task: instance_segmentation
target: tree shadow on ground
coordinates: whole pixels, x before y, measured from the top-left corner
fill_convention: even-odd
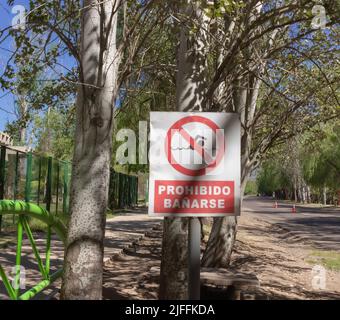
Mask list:
[[[136,244],[131,246],[121,254],[114,255],[110,260],[106,262],[104,270],[104,285],[105,291],[103,291],[104,297],[106,299],[158,299],[159,276],[159,272],[161,252],[161,238],[156,237],[154,238],[145,237]]]
[[[124,254],[116,254],[105,264],[103,294],[105,299],[158,299],[160,262],[161,254],[161,233],[159,229],[153,232],[127,249]],[[234,252],[233,251],[232,262],[229,270],[237,273],[241,272],[259,275],[262,270],[266,269],[275,273],[275,277],[261,280],[261,285],[259,289],[244,290],[241,295],[244,299],[271,300],[304,299],[340,299],[340,294],[333,292],[314,292],[306,290],[299,282],[294,286],[291,285],[292,281],[287,281],[287,275],[308,272],[310,268],[297,265],[293,259],[287,256],[287,252],[283,250],[277,250],[268,256],[267,252],[259,250],[254,244],[237,240]],[[231,298],[231,288],[214,288],[207,293],[203,289],[201,299],[218,299],[227,300]],[[247,227],[247,232],[253,231]],[[283,274],[277,272],[279,269]]]
[[[237,240],[233,253],[231,263],[229,270],[236,272],[243,272],[252,273],[258,276],[266,269],[268,274],[275,271],[275,277],[266,277],[260,281],[261,285],[259,289],[244,292],[244,293],[253,295],[255,300],[274,300],[307,299],[340,300],[340,295],[338,292],[324,291],[316,291],[306,290],[301,283],[294,283],[294,279],[290,279],[289,275],[298,274],[311,271],[311,267],[303,267],[296,264],[294,260],[287,257],[285,252],[275,252],[275,254],[268,256],[266,250],[261,251],[250,244]]]
[[[38,284],[43,278],[40,272],[37,260],[35,256],[31,245],[25,233],[24,233],[23,238],[21,260],[20,265],[26,269],[24,269],[25,287],[21,290],[21,294]],[[16,243],[12,243],[0,251],[0,264],[4,269],[7,276],[11,282],[11,276],[13,273],[13,269],[16,264]],[[63,263],[64,245],[57,237],[53,235],[51,241],[50,274],[52,274],[62,267]],[[46,246],[45,233],[34,232],[33,235],[38,250],[43,263],[45,263]],[[35,299],[46,299],[52,291],[56,291],[60,285],[57,281],[36,296]],[[0,279],[0,300],[8,300],[9,296],[1,278]]]

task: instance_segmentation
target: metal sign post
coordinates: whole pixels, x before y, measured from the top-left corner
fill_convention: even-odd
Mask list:
[[[241,126],[239,116],[233,113],[219,113],[151,112],[150,117],[150,152],[149,205],[149,215],[161,217],[189,217],[188,257],[189,275],[188,284],[189,300],[200,300],[200,253],[201,229],[198,217],[219,217],[240,215],[240,158]]]
[[[189,233],[188,237],[189,265],[189,300],[200,300],[200,252],[201,232],[200,223],[198,218],[189,218]]]

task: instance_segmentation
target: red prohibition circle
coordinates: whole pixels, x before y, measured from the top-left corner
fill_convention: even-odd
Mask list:
[[[207,166],[203,168],[195,170],[190,169],[186,168],[177,162],[173,156],[171,150],[171,144],[172,138],[176,130],[180,130],[183,125],[193,122],[196,122],[204,124],[212,129],[216,133],[217,130],[220,129],[213,121],[207,118],[200,116],[188,116],[181,119],[174,123],[169,129],[167,133],[165,148],[167,158],[172,167],[181,173],[190,176],[201,176],[206,174],[206,169],[212,169],[218,166],[223,158],[224,152],[224,148],[220,148],[216,157],[214,161]]]

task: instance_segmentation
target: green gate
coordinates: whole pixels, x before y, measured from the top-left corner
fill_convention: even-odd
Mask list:
[[[46,210],[34,204],[21,201],[0,200],[0,216],[15,215],[17,216],[17,244],[15,264],[15,274],[12,283],[10,281],[3,267],[0,264],[0,276],[3,282],[9,297],[14,300],[26,300],[31,299],[61,276],[63,271],[62,268],[52,274],[50,272],[51,237],[53,231],[55,232],[60,240],[65,244],[66,236],[66,228],[56,215],[52,214]],[[21,294],[20,289],[21,263],[23,237],[23,233],[25,232],[31,246],[41,274],[42,280],[32,288]],[[38,249],[27,219],[31,217],[35,218],[45,223],[48,227],[46,240],[45,255],[42,257]]]
[[[123,209],[121,208],[131,207],[137,205],[138,201],[138,177],[115,172],[112,168],[111,171],[110,177],[109,198],[109,203],[108,205],[111,210],[118,208]]]
[[[50,157],[46,157],[30,152],[26,153],[11,147],[0,146],[0,231],[6,231],[12,233],[16,231],[16,241],[15,275],[11,283],[4,269],[0,264],[0,275],[9,297],[14,300],[26,300],[34,297],[62,275],[62,269],[50,274],[51,238],[52,234],[56,233],[59,239],[65,244],[66,230],[62,217],[69,214],[69,198],[71,174],[71,163],[54,159]],[[138,201],[138,178],[120,173],[110,170],[109,209],[124,208],[136,205]],[[35,257],[42,279],[37,285],[25,292],[20,292],[19,286],[21,267],[23,236],[25,232]],[[40,221],[46,226],[46,239],[45,254],[41,255],[38,249],[29,222],[33,219]]]
[[[69,194],[69,187],[71,176],[71,163],[54,159],[50,157],[45,157],[31,152],[27,153],[8,147],[2,146],[0,157],[0,199],[5,199],[18,200],[35,203],[49,212],[58,215],[62,214],[64,215],[68,214]],[[14,227],[17,223],[18,216],[14,214],[7,216],[0,216],[0,232],[4,228]]]

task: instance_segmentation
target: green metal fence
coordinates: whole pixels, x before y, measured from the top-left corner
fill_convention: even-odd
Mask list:
[[[110,179],[109,198],[109,202],[108,207],[112,210],[116,208],[124,208],[136,205],[138,202],[138,177],[124,174],[115,172],[111,169]]]
[[[36,204],[53,214],[67,214],[69,207],[69,194],[71,175],[71,163],[39,155],[31,152],[27,153],[8,147],[2,146],[0,149],[0,199],[20,200]],[[130,207],[136,205],[138,201],[138,177],[115,172],[111,170],[109,197],[109,209],[113,209]],[[16,215],[4,217],[0,214],[0,228],[16,225],[17,219]]]
[[[69,187],[71,176],[71,164],[67,162],[43,156],[30,152],[26,153],[9,147],[2,146],[0,152],[0,199],[21,200],[27,202],[35,203],[53,214],[67,214],[69,201]],[[0,214],[0,229],[17,223],[17,216],[15,215],[4,217]]]
[[[0,200],[0,215],[5,217],[8,215],[14,215],[18,217],[16,234],[17,244],[14,271],[14,276],[12,282],[4,268],[0,263],[0,277],[7,292],[9,298],[13,300],[27,300],[33,298],[61,276],[63,271],[61,268],[52,273],[50,268],[51,244],[51,239],[52,231],[56,233],[59,239],[64,243],[66,239],[66,228],[63,223],[56,215],[51,213],[37,205],[22,201]],[[21,281],[22,269],[21,262],[22,258],[23,236],[25,232],[34,255],[41,275],[41,278],[39,282],[24,292],[21,289]],[[39,250],[28,221],[29,218],[34,218],[43,222],[47,227],[46,244],[43,254]]]
[[[8,147],[0,146],[0,229],[5,228],[16,233],[17,245],[15,263],[16,269],[12,284],[4,269],[0,264],[0,277],[10,298],[14,300],[24,300],[31,299],[61,276],[62,268],[51,274],[50,270],[51,236],[53,231],[64,244],[66,236],[66,228],[59,216],[68,214],[69,206],[69,194],[71,175],[71,163],[54,159],[50,157],[45,157],[31,152],[27,153]],[[109,195],[109,208],[112,209],[129,207],[138,204],[138,177],[117,173],[111,169]],[[41,274],[41,281],[29,290],[22,292],[19,287],[23,237],[24,232],[29,241]],[[46,245],[43,253],[39,252],[36,242],[29,223],[31,217],[41,221],[47,226]]]

